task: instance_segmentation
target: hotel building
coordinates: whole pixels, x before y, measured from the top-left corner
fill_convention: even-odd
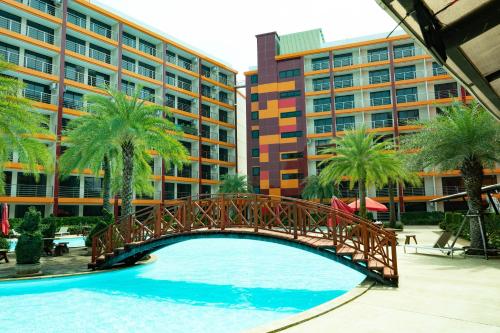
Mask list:
[[[142,87],[141,98],[149,103],[159,103],[168,107],[172,113],[171,118],[183,132],[182,142],[189,151],[191,164],[181,169],[164,170],[161,159],[152,150],[154,175],[151,180],[156,191],[150,196],[135,196],[134,206],[158,205],[163,201],[194,194],[216,192],[221,175],[236,172],[236,109],[235,70],[220,61],[193,49],[161,33],[153,31],[91,1],[79,0],[0,0],[0,56],[14,65],[14,69],[4,74],[20,79],[25,85],[23,95],[33,101],[34,109],[48,118],[50,135],[39,137],[58,158],[66,148],[63,129],[75,118],[84,115],[86,108],[84,94],[102,94],[104,86],[108,85],[130,94],[137,87]],[[89,173],[74,174],[63,180],[53,174],[42,174],[39,182],[21,170],[22,161],[14,154],[6,166],[6,196],[0,197],[0,201],[9,203],[11,217],[21,217],[30,205],[34,205],[46,215],[54,213],[60,216],[100,215],[102,179]]]
[[[280,36],[274,32],[257,35],[257,48],[258,66],[245,73],[247,102],[247,136],[248,174],[254,188],[260,193],[296,197],[300,195],[304,179],[309,175],[318,175],[321,169],[320,162],[329,157],[321,152],[334,136],[342,136],[345,130],[364,126],[384,140],[398,141],[400,137],[419,130],[411,121],[432,118],[454,99],[468,102],[473,98],[407,35],[397,33],[388,38],[384,35],[325,43],[321,29]],[[421,211],[453,208],[464,204],[460,202],[451,202],[434,206],[426,203],[429,199],[462,191],[463,187],[458,170],[446,173],[440,173],[433,170],[423,170],[420,174],[423,180],[421,187],[399,187],[396,199],[402,211]],[[388,189],[368,188],[368,196],[380,202],[388,202]],[[498,183],[500,168],[485,171],[487,184]],[[340,187],[340,193],[343,198],[355,198],[358,190],[349,190],[347,182],[343,182]]]

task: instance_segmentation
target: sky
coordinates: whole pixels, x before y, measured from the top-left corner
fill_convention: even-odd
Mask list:
[[[223,61],[241,73],[257,63],[255,35],[275,31],[280,35],[312,29],[321,28],[327,42],[392,31],[396,24],[393,19],[379,7],[375,0],[252,0],[248,1],[234,0],[197,0],[183,1],[161,0],[99,0],[99,3],[116,10],[120,13],[157,29],[181,41]]]

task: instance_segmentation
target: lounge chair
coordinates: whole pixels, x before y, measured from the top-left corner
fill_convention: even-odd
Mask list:
[[[69,227],[60,227],[58,231],[55,234],[59,236],[68,235],[69,235],[68,228]]]
[[[457,238],[456,236],[451,245],[449,242],[453,235],[452,232],[444,231],[440,236],[433,246],[418,245],[414,245],[404,244],[404,251],[406,254],[406,248],[414,248],[416,253],[418,253],[418,249],[427,250],[436,250],[451,256],[453,258],[454,251],[463,251],[463,249],[454,247]]]

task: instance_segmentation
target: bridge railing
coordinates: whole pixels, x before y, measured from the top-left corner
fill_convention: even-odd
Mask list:
[[[292,198],[251,194],[211,194],[178,199],[160,207],[150,207],[140,210],[129,216],[123,217],[102,232],[95,235],[93,241],[92,261],[130,243],[147,242],[169,234],[187,233],[199,230],[243,228],[256,232],[268,230],[277,233],[281,233],[299,241],[301,236],[311,237],[330,241],[333,248],[347,247],[362,255],[366,261],[374,261],[385,267],[390,267],[397,276],[396,246],[396,235],[373,224],[372,222],[318,203]]]

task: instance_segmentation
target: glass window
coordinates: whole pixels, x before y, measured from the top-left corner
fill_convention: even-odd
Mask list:
[[[328,57],[324,57],[313,59],[312,60],[312,69],[313,71],[327,69],[329,68],[329,57],[327,56]]]
[[[332,132],[332,120],[329,118],[325,119],[315,119],[314,122],[314,132],[317,133],[328,133]]]
[[[395,67],[395,79],[396,81],[405,80],[415,79],[416,77],[416,69],[415,65],[411,65],[407,66]]]
[[[253,112],[251,112],[251,119],[254,120],[258,120],[259,118],[259,112],[257,111]]]
[[[259,138],[259,130],[252,130],[251,133],[251,137],[255,139],[255,138]]]
[[[403,126],[408,124],[409,122],[413,121],[417,121],[419,118],[419,111],[420,110],[417,109],[413,110],[409,110],[399,111],[398,114],[398,119],[399,125]]]
[[[293,90],[295,91],[290,91],[280,92],[279,97],[281,99],[285,98],[296,97],[301,95],[301,91],[299,90]]]
[[[335,75],[334,78],[334,84],[335,88],[339,88],[352,87],[353,85],[353,74],[346,74],[344,75]]]
[[[258,75],[256,74],[254,74],[250,76],[250,80],[251,84],[257,84],[258,82]]]
[[[255,93],[251,94],[251,101],[254,102],[258,101],[259,100],[259,96],[258,93]]]
[[[18,47],[7,44],[0,42],[0,55],[4,60],[5,61],[18,65],[19,63],[19,49]]]
[[[123,44],[127,45],[133,48],[136,48],[136,37],[133,35],[126,32],[123,32],[122,34]]]
[[[302,178],[302,174],[298,173],[289,173],[285,174],[282,174],[282,180],[289,180],[300,179]]]
[[[333,61],[334,65],[334,67],[340,67],[353,65],[353,58],[352,53],[346,53],[344,54],[334,55]]]
[[[397,89],[396,92],[396,97],[397,103],[405,103],[418,101],[418,97],[417,88],[415,87],[410,87],[412,88],[407,88]]]
[[[300,117],[302,113],[301,111],[293,111],[289,112],[284,112],[280,113],[280,118],[287,118]]]
[[[281,159],[284,160],[296,159],[304,157],[302,152],[289,152],[287,153],[282,153],[281,155]]]
[[[281,133],[281,138],[291,138],[302,137],[302,131],[295,131],[293,132],[285,132]]]
[[[395,45],[393,49],[394,49],[394,58],[399,58],[410,57],[415,55],[415,48],[413,43],[407,43],[409,44],[399,45]]]
[[[339,131],[343,131],[356,128],[355,127],[355,117],[353,116],[345,116],[341,117],[336,117],[336,130]]]
[[[314,112],[318,112],[331,111],[331,99],[329,98],[321,98],[317,99],[314,99],[313,102]]]
[[[260,152],[259,148],[252,148],[251,152],[251,156],[254,157],[259,157],[260,153]]]
[[[375,113],[371,115],[372,123],[372,128],[378,128],[391,127],[393,126],[392,119],[392,113],[390,112],[384,112],[382,113]]]
[[[383,69],[379,70],[374,70],[369,72],[369,84],[376,84],[380,83],[389,82],[390,81],[389,70],[390,69]]]
[[[453,82],[449,83],[437,84],[434,86],[435,94],[435,98],[437,99],[458,97],[458,93],[457,84],[456,82]]]
[[[52,74],[52,58],[29,50],[25,50],[24,66],[28,68],[43,72],[48,74]]]
[[[370,104],[371,106],[375,106],[391,104],[391,94],[389,90],[385,90],[387,91],[371,92],[370,95]]]
[[[252,167],[252,176],[260,176],[260,167]]]
[[[433,76],[435,76],[447,74],[446,70],[443,67],[443,66],[436,62],[433,62],[432,64]]]
[[[327,77],[323,78],[313,79],[313,90],[316,91],[321,91],[330,89],[330,81],[329,77]]]
[[[282,79],[288,78],[295,77],[300,75],[300,69],[293,69],[291,70],[280,71],[279,74],[279,78]]]
[[[342,96],[335,96],[335,110],[351,109],[355,107],[354,96],[355,95],[346,95]]]
[[[368,62],[372,62],[388,60],[388,52],[386,47],[382,47],[384,48],[380,48],[369,50],[368,51]]]

